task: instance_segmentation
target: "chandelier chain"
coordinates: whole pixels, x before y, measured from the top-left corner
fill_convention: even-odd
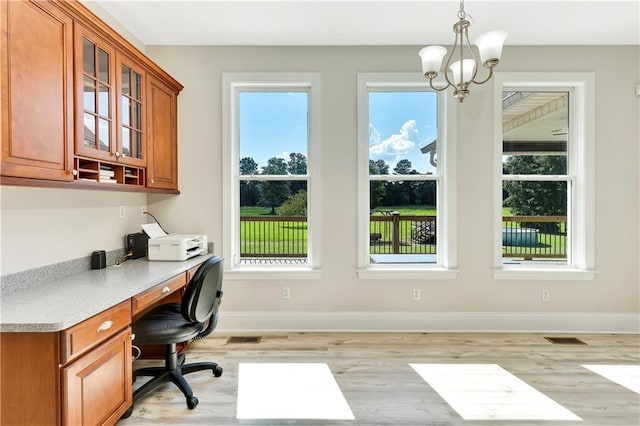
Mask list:
[[[457,17],[460,19],[465,19],[466,15],[466,14],[464,10],[464,0],[460,0],[460,8],[457,14]]]

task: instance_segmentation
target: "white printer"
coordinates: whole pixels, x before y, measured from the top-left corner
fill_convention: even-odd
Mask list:
[[[149,236],[148,245],[148,259],[155,261],[182,261],[200,255],[208,253],[207,236],[199,234],[167,234],[158,227],[156,229],[157,224],[151,224],[147,225],[142,225],[144,231]]]

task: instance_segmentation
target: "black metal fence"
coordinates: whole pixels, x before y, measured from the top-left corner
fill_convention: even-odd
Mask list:
[[[241,258],[298,259],[307,257],[307,218],[299,216],[243,216],[240,222],[240,250]],[[567,239],[566,235],[567,221],[566,216],[503,216],[502,229],[503,256],[528,260],[539,258],[566,259]],[[402,215],[397,212],[389,212],[380,216],[370,216],[370,254],[435,254],[437,237],[436,232],[436,215]]]

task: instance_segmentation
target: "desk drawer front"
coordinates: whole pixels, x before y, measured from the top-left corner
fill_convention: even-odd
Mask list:
[[[62,332],[63,336],[62,361],[64,363],[113,336],[131,323],[131,309],[129,301],[127,300],[68,329]]]
[[[157,302],[185,286],[186,282],[186,273],[181,273],[175,277],[159,284],[144,292],[137,295],[132,298],[133,314],[135,315]]]
[[[187,275],[186,280],[187,278],[187,283],[190,282],[193,277],[202,264],[199,264],[187,270]]]

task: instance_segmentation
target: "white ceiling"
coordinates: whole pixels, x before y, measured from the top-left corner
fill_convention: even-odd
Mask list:
[[[94,0],[145,45],[400,45],[453,44],[452,26],[457,20],[458,0],[391,1],[345,0],[194,0]],[[623,44],[640,45],[640,0],[577,1],[467,0],[464,9],[475,20],[470,29],[470,38],[492,29],[502,29],[508,32],[507,45],[582,45]],[[80,0],[85,3],[92,0]]]

